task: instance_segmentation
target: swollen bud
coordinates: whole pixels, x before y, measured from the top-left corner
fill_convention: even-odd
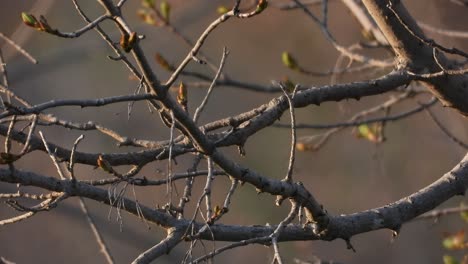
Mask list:
[[[137,32],[132,32],[129,37],[129,43],[130,47],[134,47],[133,46],[136,42],[138,38],[137,34],[135,33]]]
[[[364,138],[370,141],[375,143],[379,142],[379,138],[377,129],[379,129],[376,126],[372,127],[366,124],[362,124],[358,126],[357,131],[357,136],[361,138]]]
[[[183,82],[180,82],[177,98],[177,102],[181,105],[184,110],[187,111],[187,106],[188,100],[187,93],[187,89]]]
[[[136,32],[132,32],[130,35],[126,34],[126,33],[121,36],[119,43],[123,50],[128,53],[129,52],[131,51],[138,38]]]
[[[97,160],[97,165],[106,172],[111,173],[115,172],[114,171],[112,167],[109,162],[102,157],[100,154]]]
[[[141,9],[137,11],[137,14],[142,21],[147,24],[152,25],[156,25],[157,23],[153,16],[148,11],[144,9]]]
[[[21,14],[22,20],[25,24],[31,27],[32,27],[36,28],[38,25],[38,20],[33,15],[23,12]]]
[[[219,6],[217,9],[217,13],[221,15],[225,14],[225,13],[229,12],[229,9],[227,7],[223,6]]]
[[[289,52],[286,51],[282,53],[282,61],[285,66],[291,69],[295,70],[299,69],[297,62],[291,55]]]
[[[284,76],[282,79],[283,84],[287,92],[292,93],[294,91],[296,84],[292,81],[290,80],[288,76]]]
[[[259,0],[258,5],[257,3],[256,13],[260,13],[261,12],[267,8],[268,4],[267,0]]]

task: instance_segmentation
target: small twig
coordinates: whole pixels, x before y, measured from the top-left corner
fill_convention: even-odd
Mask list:
[[[69,173],[72,180],[76,180],[75,175],[74,177],[74,173],[75,155],[76,149],[79,143],[83,138],[84,140],[84,135],[80,135],[75,141],[72,148],[70,156],[70,160],[68,168]]]
[[[271,243],[273,238],[277,239],[284,228],[289,223],[294,219],[297,214],[298,208],[297,204],[293,202],[292,205],[291,210],[287,217],[282,221],[280,223],[272,233],[268,236],[259,237],[240,241],[224,246],[213,251],[189,263],[194,264],[202,262],[212,258],[217,255],[227,250],[256,243],[260,244],[264,244]]]
[[[332,260],[329,260],[331,261],[321,259],[316,256],[311,256],[312,260],[307,260],[307,261],[296,258],[293,259],[294,263],[297,264],[341,264],[343,263]]]
[[[37,115],[34,115],[32,120],[31,123],[29,130],[28,135],[25,142],[23,147],[19,155],[23,155],[27,152],[30,145],[31,140],[35,130],[38,120],[38,119]]]
[[[438,119],[430,109],[426,108],[425,110],[434,122],[445,135],[452,141],[458,145],[466,150],[468,150],[468,144],[464,143],[463,141],[459,139],[450,132]]]
[[[468,38],[468,32],[466,31],[459,31],[443,29],[437,28],[425,23],[421,22],[417,22],[419,26],[425,30],[429,31],[445,36],[456,38]]]
[[[164,84],[167,89],[173,84],[182,71],[192,59],[199,51],[207,38],[215,28],[232,17],[245,18],[249,18],[258,14],[259,14],[258,9],[248,13],[239,13],[238,8],[240,4],[240,1],[237,1],[233,9],[222,15],[210,24],[200,36],[189,52],[170,77]]]
[[[312,13],[309,8],[304,5],[301,1],[297,0],[291,0],[293,1],[317,24],[323,33],[325,37],[334,47],[337,51],[353,60],[363,63],[372,65],[376,67],[386,67],[393,66],[395,62],[389,62],[381,60],[375,59],[353,52],[347,48],[338,44],[338,43],[327,27],[323,23],[319,18]]]
[[[170,175],[172,175],[172,154],[174,141],[174,137],[175,123],[176,123],[173,112],[171,111],[170,110],[171,123],[170,130],[169,149],[169,153],[167,171],[168,169],[167,176],[167,193],[169,196],[170,204],[172,204],[172,184],[171,180]]]
[[[183,218],[184,208],[186,204],[190,201],[191,194],[194,181],[194,177],[196,177],[192,174],[197,171],[198,166],[203,156],[199,153],[194,160],[192,167],[188,170],[186,174],[191,174],[186,179],[184,190],[183,194],[179,201],[178,207],[181,212],[179,213],[178,218]],[[174,179],[175,181],[174,175],[171,177],[173,181]],[[201,175],[205,175],[207,174],[203,174]]]
[[[115,43],[112,40],[104,30],[98,25],[93,29],[95,29],[114,51],[120,59],[132,73],[133,75],[139,79],[143,79],[142,78],[143,75],[139,73],[137,69],[128,59],[122,52],[119,48],[119,45]],[[77,0],[72,0],[75,6],[75,8],[83,19],[85,21],[88,23],[91,23],[91,21],[82,10],[79,5],[78,6]]]
[[[204,192],[206,200],[206,211],[207,209],[206,215],[206,219],[208,220],[212,217],[213,213],[212,211],[211,194],[211,189],[212,183],[214,179],[213,170],[213,162],[211,158],[207,156],[207,163],[208,171],[206,184],[204,188]]]
[[[100,16],[93,21],[88,23],[87,25],[80,29],[76,31],[72,32],[61,32],[55,29],[52,29],[46,32],[59,37],[68,38],[76,38],[96,27],[102,22],[107,19],[112,19],[110,18],[112,17],[107,14],[105,14]]]
[[[407,111],[393,115],[379,117],[352,121],[328,124],[297,124],[295,129],[315,129],[319,130],[336,128],[355,127],[361,125],[366,125],[381,122],[391,122],[399,120],[420,112],[427,108],[431,107],[437,103],[438,101],[435,97],[428,102]],[[290,124],[274,124],[273,127],[284,128],[290,128]]]
[[[43,200],[56,198],[64,194],[58,192],[54,192],[43,194],[36,194],[26,193],[20,192],[18,189],[18,192],[14,193],[0,193],[0,198],[3,199],[21,198],[25,198],[35,200]]]
[[[289,2],[291,3],[277,4],[273,4],[273,6],[281,10],[288,10],[302,8],[293,2]],[[305,0],[301,2],[305,5],[318,5],[322,4],[322,0]]]
[[[80,208],[85,216],[88,223],[89,224],[94,236],[95,237],[100,249],[100,251],[104,256],[107,262],[107,263],[112,264],[114,263],[114,261],[105,242],[102,237],[93,220],[90,216],[89,212],[85,203],[82,197],[79,197]]]
[[[420,36],[410,28],[409,27],[402,19],[397,12],[393,9],[392,3],[391,0],[387,6],[387,7],[395,16],[402,26],[413,36],[421,42],[427,45],[438,49],[447,53],[454,54],[467,58],[468,58],[468,53],[465,52],[456,48],[447,48],[441,45],[440,45],[433,40],[431,39],[427,39],[423,36]]]
[[[289,105],[291,124],[291,139],[290,156],[288,166],[288,168],[284,181],[291,183],[292,181],[292,177],[295,158],[296,142],[296,128],[295,117],[293,101],[298,87],[298,85],[295,86],[293,90],[291,96],[288,92],[283,84],[279,83],[278,84],[279,86],[282,90],[287,99]]]
[[[38,62],[33,56],[26,51],[19,45],[9,38],[2,33],[0,31],[0,38],[2,38],[3,39],[13,47],[24,56],[28,59],[34,64],[37,64]]]
[[[39,204],[31,208],[25,207],[21,205],[15,201],[7,201],[6,204],[18,211],[23,212],[27,212],[27,213],[14,217],[0,221],[0,226],[8,224],[12,224],[26,219],[31,217],[37,213],[55,207],[57,203],[67,198],[69,196],[64,193],[60,193],[60,194],[56,196],[52,196]]]
[[[50,114],[40,114],[39,117],[40,120],[39,125],[48,126],[52,125],[56,125],[61,126],[68,129],[74,129],[86,131],[91,130],[96,130],[106,136],[108,136],[117,141],[118,146],[131,146],[151,148],[158,148],[164,146],[167,142],[157,142],[146,140],[134,139],[121,135],[115,131],[91,121],[84,123],[77,123],[65,120],[58,119],[58,118]]]
[[[399,102],[404,99],[408,98],[409,94],[405,93],[398,97],[394,97],[384,103],[366,110],[360,112],[356,114],[347,121],[349,122],[335,124],[325,125],[297,125],[296,128],[306,128],[323,129],[327,129],[332,128],[324,134],[309,136],[302,137],[298,140],[304,144],[305,149],[315,151],[322,147],[329,139],[333,135],[337,133],[343,129],[347,127],[357,126],[363,124],[367,124],[386,121],[384,122],[394,121],[410,116],[423,110],[430,106],[434,105],[437,101],[437,99],[433,98],[427,103],[421,105],[411,110],[397,115],[391,116],[387,116],[361,121],[357,121],[362,117],[378,111],[384,110],[389,107]],[[319,139],[317,142],[317,137]]]
[[[0,256],[0,263],[3,264],[16,264],[16,263],[11,261],[7,259],[2,256],[1,258]]]
[[[231,179],[231,186],[226,197],[223,205],[223,209],[226,210],[228,209],[231,202],[231,199],[239,183],[239,181],[235,179]]]
[[[17,95],[11,90],[10,90],[6,87],[0,84],[0,93],[3,93],[7,95],[9,99],[10,98],[13,98],[22,104],[27,107],[31,107],[31,105],[24,99]],[[3,102],[2,104],[2,108],[5,109],[5,106]],[[1,100],[1,96],[0,98]]]
[[[55,156],[51,151],[49,148],[48,144],[42,132],[43,131],[39,131],[39,134],[42,139],[44,146],[52,161],[56,168],[61,180],[65,180],[66,178],[63,173],[61,168],[57,161],[56,157]]]
[[[211,202],[211,190],[212,182],[214,178],[213,171],[213,162],[211,158],[212,157],[207,157],[207,161],[208,171],[204,189],[204,191],[198,200],[195,209],[195,211],[190,222],[185,231],[185,236],[188,232],[190,228],[191,229],[194,222],[199,211],[201,216],[205,219],[205,223],[206,223],[205,227],[207,227],[207,225],[211,224],[210,220],[211,220],[212,213]],[[201,212],[201,204],[204,198],[205,200],[206,198],[206,218]],[[199,231],[200,234],[203,231]]]
[[[3,84],[7,89],[9,86],[8,75],[6,65],[6,63],[3,56],[2,50],[0,47],[0,73],[2,74],[3,78]],[[8,102],[10,102],[10,98],[8,98]]]
[[[15,114],[10,122],[7,133],[5,140],[5,151],[6,153],[10,153],[11,147],[11,134],[13,130],[14,126],[16,122],[16,116]]]
[[[6,111],[0,114],[0,118],[2,118],[16,114],[21,115],[34,114],[38,114],[47,109],[58,107],[67,106],[91,107],[97,107],[116,103],[132,101],[138,101],[152,99],[157,99],[157,96],[150,94],[144,93],[146,94],[126,95],[116,96],[94,99],[85,99],[53,100],[30,107],[26,108],[22,108],[16,107],[12,109]]]
[[[144,78],[143,75],[140,79],[139,83],[134,93],[135,95],[140,93],[141,89],[145,84],[144,82]],[[135,101],[131,101],[128,103],[127,110],[128,110],[127,115],[127,119],[130,120],[130,117],[132,112],[133,106],[135,103]]]
[[[8,224],[12,224],[26,219],[31,217],[36,213],[31,211],[24,214],[18,216],[3,220],[0,221],[0,226],[6,225]]]
[[[281,256],[279,250],[277,239],[276,237],[275,237],[271,239],[272,246],[273,244],[274,254],[272,264],[276,263],[279,264],[283,264]]]
[[[220,75],[225,64],[225,61],[229,53],[226,48],[225,46],[223,49],[223,53],[220,64],[217,71],[215,76],[212,81],[204,98],[200,105],[197,108],[194,114],[193,119],[194,123],[197,123],[197,121],[200,115],[208,101],[212,91]]]
[[[452,214],[456,214],[466,212],[468,212],[468,206],[461,206],[459,207],[447,208],[438,210],[434,210],[419,216],[413,219],[412,221],[424,220],[431,219],[437,219],[443,216],[447,216]]]

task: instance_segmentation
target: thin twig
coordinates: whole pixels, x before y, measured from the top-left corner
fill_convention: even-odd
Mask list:
[[[81,140],[85,139],[84,138],[84,135],[80,135],[75,141],[72,148],[70,156],[70,160],[68,168],[69,173],[70,171],[70,176],[72,180],[76,180],[75,175],[74,177],[74,173],[75,155],[76,149]]]
[[[217,71],[215,76],[212,81],[204,98],[200,105],[197,108],[195,112],[193,118],[193,120],[196,124],[200,115],[208,101],[212,91],[220,75],[225,64],[225,61],[229,53],[226,48],[225,46],[223,49],[223,53],[220,64]]]
[[[0,221],[0,226],[16,223],[20,221],[24,220],[31,217],[36,213],[31,211],[24,214],[18,216],[3,220]]]
[[[190,201],[190,198],[192,194],[192,190],[195,176],[194,173],[197,172],[197,169],[203,156],[199,153],[195,158],[192,167],[185,173],[191,175],[187,177],[186,180],[183,194],[179,201],[178,207],[180,211],[178,218],[183,218],[184,209],[186,204]],[[176,180],[175,177],[177,175],[173,175],[171,180]],[[206,174],[201,174],[205,176],[208,172],[206,170]]]
[[[294,108],[293,102],[298,86],[296,85],[293,90],[291,96],[288,92],[283,84],[279,83],[278,84],[279,86],[282,90],[287,99],[289,106],[290,113],[291,127],[291,138],[290,155],[287,172],[284,181],[291,183],[292,181],[292,177],[295,158],[296,142],[296,126]]]
[[[37,115],[33,115],[33,119],[31,122],[31,124],[29,130],[28,135],[25,142],[23,147],[19,155],[23,155],[27,152],[30,145],[31,140],[35,130],[36,126],[38,122],[38,118]]]
[[[461,207],[446,208],[444,209],[434,210],[419,216],[413,219],[413,221],[423,220],[430,219],[437,219],[443,216],[447,216],[453,214],[457,214],[461,213],[468,212],[468,206],[459,206]]]
[[[0,47],[0,72],[2,75],[3,80],[3,84],[7,89],[9,86],[8,75],[6,65],[6,63],[3,56],[2,50]],[[8,102],[10,102],[10,100],[8,97]]]
[[[333,45],[336,50],[353,60],[359,61],[359,62],[372,65],[376,67],[388,67],[394,65],[394,62],[389,62],[381,60],[375,59],[353,52],[345,47],[338,44],[334,37],[326,26],[322,21],[315,16],[309,8],[304,5],[301,1],[297,0],[293,0],[296,4],[296,5],[300,7],[319,27],[328,41]]]
[[[434,32],[441,35],[456,38],[468,38],[468,32],[466,31],[459,31],[443,29],[437,28],[425,23],[421,22],[417,22],[419,26],[425,30],[432,32]]]
[[[89,31],[96,27],[105,20],[110,18],[112,17],[107,14],[105,14],[100,16],[93,21],[89,22],[87,25],[80,29],[73,32],[61,32],[55,29],[52,29],[48,31],[45,31],[56,36],[66,38],[76,38]]]
[[[211,189],[212,183],[214,179],[213,170],[213,162],[211,158],[207,156],[207,163],[208,171],[206,184],[204,190],[206,201],[206,219],[210,219],[211,218],[213,214],[212,210],[211,195]]]
[[[437,43],[433,40],[431,39],[427,39],[423,36],[420,36],[410,28],[409,27],[402,19],[397,12],[393,9],[392,2],[388,2],[390,3],[386,6],[392,12],[403,27],[413,36],[421,42],[427,45],[438,49],[443,51],[447,53],[454,54],[467,58],[468,58],[468,53],[465,52],[456,48],[447,48]]]
[[[9,38],[2,33],[0,31],[0,38],[2,38],[24,56],[28,59],[34,64],[37,64],[38,62],[36,59],[19,45]]]
[[[50,150],[47,142],[42,132],[43,131],[39,131],[39,134],[42,139],[44,146],[52,161],[56,168],[61,180],[65,180],[66,179],[60,166],[58,163],[54,153]]]
[[[426,111],[431,118],[437,126],[448,138],[459,146],[465,149],[466,150],[468,150],[468,144],[464,143],[463,141],[459,139],[450,132],[438,119],[430,109],[426,108],[425,109]]]
[[[292,207],[290,212],[286,218],[282,221],[280,223],[272,233],[268,236],[259,237],[250,239],[244,240],[230,244],[217,249],[189,263],[194,264],[198,263],[208,260],[206,259],[211,259],[215,256],[227,250],[256,243],[261,244],[266,244],[272,241],[272,238],[278,238],[280,234],[283,230],[285,226],[293,220],[297,214],[298,206],[294,203],[292,203]]]
[[[144,252],[139,255],[131,264],[146,264],[151,262],[159,257],[164,254],[168,254],[171,250],[173,248],[180,242],[183,236],[184,232],[175,228],[171,228],[167,230],[168,234],[166,238],[162,240],[156,245]]]
[[[19,115],[38,114],[47,109],[58,107],[67,106],[91,107],[97,107],[116,103],[132,101],[138,101],[152,99],[157,99],[157,96],[150,94],[146,94],[126,95],[116,96],[94,99],[75,99],[53,100],[30,107],[26,108],[15,107],[0,114],[0,118],[2,118],[16,114]]]
[[[300,138],[299,142],[303,143],[305,149],[315,151],[319,149],[329,140],[331,136],[337,133],[347,127],[357,126],[363,124],[367,124],[379,122],[384,122],[395,121],[410,116],[423,110],[433,105],[437,102],[437,98],[432,98],[429,102],[421,105],[409,111],[393,116],[387,116],[361,121],[357,121],[362,117],[378,111],[382,111],[404,99],[408,98],[408,94],[405,93],[397,97],[394,97],[382,104],[360,112],[356,114],[347,121],[349,122],[326,125],[305,125],[299,124],[295,127],[298,128],[331,129],[325,133],[320,135],[306,136]]]
[[[16,114],[11,121],[8,128],[7,134],[5,140],[5,151],[6,153],[10,153],[11,147],[11,135],[14,127],[16,123]]]
[[[95,237],[100,249],[100,251],[104,256],[106,260],[107,263],[112,264],[114,263],[113,257],[111,255],[108,248],[92,218],[90,216],[89,212],[85,203],[82,197],[79,197],[79,201],[80,207],[82,211],[85,216],[88,223],[89,224],[94,236]]]
[[[176,123],[173,112],[172,111],[170,112],[171,118],[170,134],[169,145],[169,153],[167,169],[167,187],[166,191],[169,196],[169,203],[172,204],[172,188],[173,188],[171,179],[172,171],[172,154],[174,141],[174,137],[175,123]]]
[[[438,101],[435,97],[428,102],[420,105],[412,109],[397,114],[379,117],[360,120],[327,124],[296,124],[296,129],[315,129],[319,130],[337,128],[354,127],[362,125],[366,125],[381,122],[388,122],[397,121],[405,118],[420,112],[427,108],[428,108],[436,104]],[[290,128],[290,124],[274,124],[273,127],[284,128]]]

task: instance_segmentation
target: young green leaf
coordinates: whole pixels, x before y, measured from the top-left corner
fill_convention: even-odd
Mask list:
[[[297,62],[293,56],[292,58],[292,56],[289,52],[285,51],[282,54],[282,59],[283,65],[284,65],[289,68],[295,70],[299,69]]]
[[[38,25],[38,21],[33,15],[23,12],[21,14],[22,20],[25,24],[31,27],[37,27]]]
[[[259,0],[258,4],[257,5],[256,12],[259,13],[263,11],[267,8],[268,4],[268,1],[266,0]]]
[[[217,9],[217,13],[221,15],[225,14],[225,13],[229,12],[229,9],[227,7],[223,6],[219,6]]]
[[[162,1],[160,4],[160,11],[163,18],[166,22],[169,22],[170,12],[171,8],[170,4],[166,1]]]

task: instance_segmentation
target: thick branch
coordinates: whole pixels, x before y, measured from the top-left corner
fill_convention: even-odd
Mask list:
[[[340,238],[347,240],[355,235],[371,231],[385,228],[398,231],[402,224],[420,215],[433,209],[449,199],[457,195],[463,195],[468,187],[468,153],[462,161],[451,170],[435,182],[407,197],[385,206],[353,214],[330,217],[328,229],[319,236],[313,232],[311,228],[300,225],[287,225],[279,236],[277,241],[318,240],[316,239],[329,240]],[[110,204],[107,191],[79,182],[73,182],[69,180],[59,180],[55,178],[43,176],[35,173],[16,170],[13,174],[7,169],[0,169],[0,181],[34,186],[58,192],[65,192],[71,196],[79,196]],[[270,235],[278,226],[242,226],[215,224],[201,233],[200,238],[210,240],[214,239],[220,241],[238,241]],[[135,201],[123,199],[125,206],[121,208],[137,216],[141,211],[146,220],[168,228],[173,227],[184,228],[189,225],[189,221],[182,219],[178,220],[159,209],[151,209],[140,204],[138,209]],[[196,231],[204,227],[206,223],[197,223],[195,227]]]
[[[426,38],[414,19],[410,15],[401,1],[387,0],[363,0],[363,1],[369,12],[375,20],[396,54],[399,66],[407,68],[417,73],[433,73],[441,71],[450,70],[455,68],[456,63],[448,59],[442,54],[437,54],[436,49],[441,49],[433,41]],[[442,102],[445,105],[456,109],[463,115],[468,116],[468,74],[448,75],[448,74],[429,80],[425,80],[428,87]]]

